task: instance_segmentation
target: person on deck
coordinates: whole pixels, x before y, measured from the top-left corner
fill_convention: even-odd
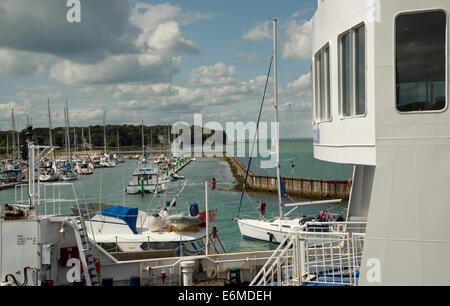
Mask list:
[[[259,204],[258,208],[260,211],[259,219],[261,220],[265,220],[264,216],[266,207],[266,203],[262,200],[260,200],[260,204]]]
[[[328,221],[329,217],[329,215],[327,211],[325,210],[327,209],[325,209],[321,211],[320,216],[320,221],[324,222]]]

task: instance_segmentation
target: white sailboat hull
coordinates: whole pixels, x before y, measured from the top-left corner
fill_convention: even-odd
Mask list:
[[[325,224],[310,222],[309,226],[300,225],[301,218],[295,219],[278,219],[270,221],[266,221],[250,219],[238,219],[238,225],[243,238],[280,244],[289,233],[298,233],[307,232],[309,233],[308,244],[309,247],[321,245],[325,243],[334,243],[336,242],[329,239],[329,233],[342,233],[339,229]]]
[[[240,231],[243,238],[275,243],[281,243],[289,232],[292,231],[277,225],[275,227],[272,222],[264,221],[260,220],[246,219],[239,219],[238,222],[238,226]]]
[[[68,175],[64,174],[60,176],[60,179],[63,181],[69,181],[78,180],[78,175]]]
[[[59,180],[59,176],[58,174],[54,174],[52,175],[40,175],[40,181],[42,182],[46,182],[57,181]]]

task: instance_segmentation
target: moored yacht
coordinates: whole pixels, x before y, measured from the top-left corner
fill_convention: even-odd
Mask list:
[[[128,194],[134,194],[157,193],[161,193],[169,189],[168,183],[171,181],[165,180],[161,180],[159,168],[147,168],[142,165],[139,164],[137,169],[133,173],[133,180],[128,183],[125,190]]]

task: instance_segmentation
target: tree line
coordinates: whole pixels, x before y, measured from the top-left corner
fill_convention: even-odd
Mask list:
[[[115,151],[118,146],[122,149],[138,149],[142,148],[142,125],[105,125],[106,144],[108,150]],[[104,149],[104,127],[100,125],[85,127],[70,127],[70,141],[72,149],[75,149],[75,143],[78,150],[89,149],[89,131],[93,149]],[[154,126],[144,126],[144,140],[146,147],[153,146],[157,148],[166,147],[172,140],[179,136],[171,134],[171,126],[167,125],[158,125]],[[33,140],[36,145],[49,145],[49,128],[33,128]],[[6,148],[8,143],[9,153],[11,155],[13,142],[12,135],[12,131],[0,131],[0,154],[4,155],[7,150]],[[53,145],[65,149],[65,127],[52,128]],[[20,144],[26,143],[26,129],[15,132],[16,137],[15,142],[16,146],[15,151],[17,151],[17,138]],[[216,132],[215,131],[203,129],[202,139],[203,143]],[[191,126],[191,138],[193,144],[194,142],[194,129],[198,129],[198,127]],[[223,139],[224,145],[226,142],[226,133],[222,131]]]

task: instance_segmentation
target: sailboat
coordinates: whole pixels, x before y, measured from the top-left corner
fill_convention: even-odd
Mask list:
[[[52,150],[53,155],[53,159],[44,164],[44,165],[40,170],[39,180],[42,182],[51,182],[58,181],[59,179],[59,173],[57,168],[56,170],[55,160],[56,160],[55,156],[55,152],[56,151]],[[50,111],[50,99],[48,99],[48,126],[49,144],[52,149],[53,147],[52,124],[52,119]]]
[[[122,163],[126,161],[125,160],[121,154],[120,153],[120,147],[119,136],[119,132],[117,129],[117,152],[115,157],[118,163]]]
[[[111,168],[116,166],[116,163],[112,160],[111,160],[110,156],[107,152],[107,148],[106,131],[106,121],[105,119],[106,113],[105,109],[103,113],[103,118],[104,144],[104,153],[102,157],[100,159],[100,164],[99,162],[100,167],[107,168]]]
[[[64,181],[78,180],[78,175],[73,171],[72,166],[72,160],[70,138],[69,120],[68,103],[66,99],[65,117],[66,131],[66,143],[68,154],[68,160],[65,167],[62,171],[62,174],[60,175],[60,179]]]
[[[233,220],[237,221],[240,232],[243,238],[269,242],[274,243],[281,243],[288,234],[294,231],[310,230],[323,231],[318,223],[317,227],[305,226],[306,221],[312,221],[311,218],[302,217],[296,218],[288,218],[287,216],[299,206],[305,205],[324,204],[328,204],[340,202],[340,200],[336,200],[298,203],[283,204],[282,198],[287,196],[281,176],[280,171],[279,142],[278,100],[277,77],[277,19],[273,19],[273,28],[274,52],[273,59],[274,89],[275,111],[275,117],[276,129],[273,142],[275,146],[276,168],[279,212],[279,216],[270,221],[263,218],[257,219],[241,219],[239,216]],[[283,209],[285,206],[290,207],[297,206],[285,215]]]
[[[148,162],[147,157],[147,156],[145,148],[145,144],[144,129],[143,120],[142,123],[141,127],[142,133],[142,142],[143,154],[139,161],[142,164],[146,164]]]
[[[54,150],[52,150],[53,158],[52,160],[47,163],[42,167],[39,179],[41,182],[45,182],[58,181],[59,179],[59,173],[56,168],[55,163],[56,159]],[[52,127],[51,119],[50,102],[48,98],[48,106],[49,126],[49,145],[52,149],[53,148],[53,144]]]

